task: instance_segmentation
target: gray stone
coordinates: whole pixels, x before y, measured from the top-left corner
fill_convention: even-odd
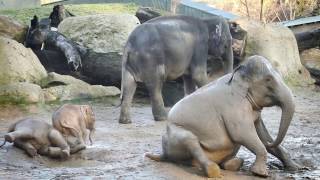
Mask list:
[[[0,85],[9,84],[19,82],[26,82],[30,83],[39,84],[42,79],[47,76],[46,70],[42,65],[37,57],[31,49],[25,47],[20,43],[14,40],[2,37],[0,37]]]
[[[91,85],[87,83],[73,77],[66,75],[61,75],[54,73],[49,73],[47,78],[42,81],[42,86],[44,87],[43,91],[44,93],[45,101],[62,101],[78,99],[89,98],[94,98],[110,96],[116,96],[120,94],[120,90],[113,86],[108,86],[108,87],[100,85]]]
[[[248,20],[244,18],[236,21],[243,29],[247,31],[247,44],[245,50],[245,54],[247,57],[253,55],[260,55],[265,57],[270,60],[272,64],[279,72],[284,78],[287,82],[293,85],[299,85],[306,86],[314,83],[309,73],[303,66],[300,61],[299,53],[297,43],[294,34],[286,27],[280,25],[272,24],[263,24],[252,20]]]
[[[19,83],[14,83],[6,85],[0,85],[0,103],[8,103],[21,104],[38,103],[42,103],[44,102],[44,98],[42,90],[40,86],[39,85],[23,82]]]
[[[124,46],[130,34],[136,26],[140,24],[139,20],[135,16],[127,14],[102,14],[100,15],[78,16],[74,17],[70,17],[61,22],[58,27],[58,31],[74,41],[85,47],[90,49],[98,53],[102,53],[117,52],[121,54]]]
[[[21,43],[23,43],[25,39],[28,29],[29,28],[25,25],[21,24],[15,20],[12,19],[6,16],[0,15],[0,36],[3,36],[8,38],[13,39]]]

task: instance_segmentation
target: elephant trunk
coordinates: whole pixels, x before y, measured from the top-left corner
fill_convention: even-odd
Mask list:
[[[277,137],[274,142],[270,143],[272,144],[267,144],[268,147],[275,147],[279,145],[281,143],[285,136],[287,132],[289,126],[293,117],[293,116],[295,109],[295,105],[293,100],[293,96],[290,90],[287,86],[284,86],[284,88],[281,88],[279,94],[280,104],[282,111],[281,120]]]
[[[94,144],[93,143],[93,139],[92,141],[93,137],[94,133],[95,133],[95,129],[90,129],[89,137],[90,145]]]
[[[223,66],[224,74],[227,74],[232,72],[233,70],[234,59],[233,55],[232,42],[231,44],[232,40],[230,43],[230,47],[228,49],[225,53],[223,57],[223,62],[224,60]]]

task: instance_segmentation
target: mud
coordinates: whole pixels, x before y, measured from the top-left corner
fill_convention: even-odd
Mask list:
[[[30,158],[22,151],[12,146],[12,144],[6,144],[0,151],[0,179],[204,179],[202,172],[198,169],[191,167],[169,163],[160,163],[144,158],[144,153],[149,152],[161,152],[161,137],[165,130],[165,122],[155,122],[152,117],[150,105],[146,99],[140,99],[134,103],[132,111],[133,124],[127,125],[117,124],[118,117],[120,108],[115,106],[119,103],[117,99],[99,99],[101,100],[74,102],[71,103],[92,104],[97,119],[96,123],[97,129],[95,137],[94,145],[79,153],[71,156],[67,161],[52,160],[45,157]],[[285,172],[282,167],[281,162],[270,155],[267,163],[270,174],[269,179],[320,179],[320,171],[319,167],[320,163],[320,93],[313,90],[305,89],[295,89],[296,112],[293,121],[283,144],[291,153],[294,159],[310,169],[297,172]],[[0,113],[0,140],[1,140],[9,124],[23,117],[29,117],[50,122],[52,113],[60,104],[51,104],[43,106],[2,106]],[[237,173],[222,171],[223,179],[260,179],[249,172],[250,165],[254,162],[255,156],[250,152],[243,147],[237,155],[245,159],[244,167]],[[279,120],[281,113],[281,109],[277,108],[268,108],[263,110],[263,118],[271,134],[275,136],[278,131]]]

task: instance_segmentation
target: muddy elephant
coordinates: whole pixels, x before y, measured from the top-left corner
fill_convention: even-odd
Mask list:
[[[18,121],[10,126],[8,130],[8,133],[4,135],[5,140],[1,147],[7,142],[14,143],[15,146],[24,150],[25,150],[28,155],[32,157],[39,155],[37,154],[48,156],[54,158],[60,158],[64,159],[70,156],[70,149],[67,143],[63,137],[60,132],[55,129],[48,123],[31,119],[23,119]]]
[[[53,8],[52,12],[50,14],[49,19],[51,20],[50,25],[51,27],[55,27],[57,28],[58,26],[65,18],[75,16],[67,10],[63,5],[55,5]]]
[[[256,155],[256,159],[250,169],[254,174],[262,176],[268,176],[267,168],[266,164],[268,151],[283,162],[284,166],[289,169],[294,170],[301,167],[294,162],[284,148],[279,145],[285,136],[293,116],[295,109],[295,105],[291,91],[286,85],[280,76],[267,60],[263,57],[259,56],[250,56],[244,64],[235,69],[233,73],[226,75],[215,81],[199,89],[195,92],[179,101],[169,112],[167,130],[162,140],[162,145],[163,151],[162,155],[157,155],[147,154],[146,156],[154,160],[173,161],[184,161],[193,160],[198,163],[208,177],[215,177],[219,176],[220,170],[219,164],[222,168],[229,170],[239,170],[243,162],[242,159],[235,157],[240,147],[244,146]],[[280,106],[282,110],[281,120],[278,134],[275,140],[271,138],[261,118],[261,110],[265,107],[270,107],[273,106]]]
[[[95,129],[95,117],[91,106],[87,105],[77,105],[65,104],[59,108],[53,113],[52,120],[53,127],[60,131],[67,141],[70,147],[71,154],[77,152],[86,148],[85,142],[88,137],[92,145],[92,137],[94,133]],[[89,130],[89,137],[87,131]]]
[[[35,51],[45,49],[58,51],[62,52],[67,60],[67,63],[70,69],[74,71],[80,70],[82,66],[81,55],[86,49],[78,45],[68,38],[62,34],[56,31],[51,31],[50,26],[50,19],[41,19],[39,23],[38,16],[34,16],[34,17],[31,21],[31,26],[28,31],[25,43],[25,46],[30,48]]]
[[[207,63],[208,55],[219,57],[224,60],[224,73],[232,72],[233,64],[232,39],[228,24],[222,17],[214,17],[207,20],[203,20],[187,16],[165,16],[152,19],[139,26],[131,33],[125,46],[122,63],[121,103],[121,111],[119,121],[121,123],[131,123],[129,110],[136,88],[138,82],[143,82],[148,90],[151,100],[153,116],[156,121],[167,120],[167,113],[165,110],[163,100],[161,93],[162,87],[165,80],[173,80],[181,76],[183,77],[185,90],[185,95],[193,92],[197,87],[201,87],[207,83]]]

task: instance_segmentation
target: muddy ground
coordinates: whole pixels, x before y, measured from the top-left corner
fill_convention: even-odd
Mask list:
[[[22,151],[14,147],[10,144],[5,145],[0,151],[0,179],[204,179],[203,174],[198,169],[191,167],[169,163],[161,163],[152,161],[143,157],[145,152],[161,152],[161,137],[164,132],[166,122],[154,122],[152,119],[151,109],[149,103],[144,99],[136,100],[132,112],[133,124],[126,125],[118,124],[117,120],[120,108],[115,107],[119,103],[117,99],[101,99],[93,101],[72,102],[72,103],[91,104],[95,112],[97,120],[96,123],[97,128],[94,145],[79,153],[71,156],[68,160],[64,161],[54,160],[43,157],[30,158]],[[320,92],[308,89],[298,89],[294,91],[296,103],[296,112],[293,121],[283,144],[291,153],[294,159],[311,169],[292,173],[288,172],[284,172],[280,162],[270,155],[268,159],[268,166],[270,173],[269,179],[320,179],[320,108]],[[60,105],[58,104],[49,104],[51,105],[39,106],[35,105],[31,106],[15,107],[11,106],[1,107],[0,116],[0,134],[1,140],[9,124],[23,117],[29,117],[50,122],[52,112]],[[240,172],[235,173],[223,171],[224,179],[259,179],[258,177],[252,176],[248,170],[256,157],[244,148],[239,152],[238,156],[245,159],[245,163]],[[281,112],[280,108],[269,108],[263,110],[263,118],[270,132],[275,136],[278,130],[278,126]]]

